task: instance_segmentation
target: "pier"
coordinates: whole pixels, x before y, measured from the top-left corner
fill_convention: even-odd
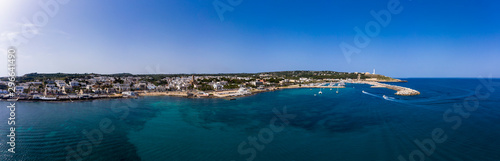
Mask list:
[[[377,82],[369,82],[365,81],[361,83],[363,83],[368,84],[373,86],[370,88],[386,88],[398,91],[395,93],[396,95],[407,96],[419,95],[420,93],[419,91],[409,88],[400,86],[385,84]]]

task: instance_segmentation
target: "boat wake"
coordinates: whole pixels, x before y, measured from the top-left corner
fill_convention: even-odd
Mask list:
[[[389,101],[396,101],[398,100],[393,97],[389,97],[385,95],[381,96],[367,92],[363,90],[362,93],[365,94],[379,98],[382,98]]]
[[[395,101],[395,98],[394,97],[390,97],[383,95],[383,97],[385,100],[394,101]]]
[[[380,97],[376,95],[365,91],[363,89],[362,93],[376,97]]]

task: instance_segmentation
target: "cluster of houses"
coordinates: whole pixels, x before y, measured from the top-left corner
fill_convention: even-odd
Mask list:
[[[39,98],[40,97],[46,98],[51,97],[67,98],[92,97],[106,96],[120,94],[126,96],[134,95],[135,92],[154,91],[158,92],[171,91],[194,91],[192,90],[203,91],[209,90],[218,91],[224,91],[230,89],[240,89],[239,93],[246,93],[248,89],[253,88],[262,89],[268,87],[272,87],[314,82],[317,81],[337,81],[332,79],[313,79],[309,78],[287,79],[283,77],[276,77],[270,74],[262,74],[245,77],[237,76],[196,76],[170,77],[166,77],[160,80],[154,80],[150,77],[146,76],[124,76],[120,77],[106,76],[98,76],[90,75],[83,78],[66,78],[58,80],[54,80],[48,79],[17,83],[15,87],[15,92],[17,97]],[[9,91],[7,91],[7,86],[8,82],[4,81],[0,81],[0,95],[3,99],[9,96]]]
[[[17,83],[15,87],[15,92],[18,97],[27,97],[31,98],[65,96],[79,96],[77,97],[92,95],[96,96],[99,95],[120,94],[123,92],[131,91],[133,89],[141,90],[154,89],[157,87],[153,84],[141,81],[142,77],[127,77],[119,78],[103,76],[97,76],[89,79],[79,78],[68,80],[69,79],[61,80],[51,80],[51,79]],[[9,92],[6,88],[8,82],[4,81],[0,81],[0,85],[2,88],[0,92],[3,98],[8,97]]]

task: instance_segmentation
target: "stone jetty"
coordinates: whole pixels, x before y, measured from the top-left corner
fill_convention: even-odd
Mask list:
[[[394,94],[398,95],[405,96],[419,95],[420,93],[419,91],[409,88],[400,86],[385,84],[377,82],[372,82],[364,81],[366,82],[361,82],[363,83],[372,85],[371,89],[372,88],[386,88],[398,91]]]

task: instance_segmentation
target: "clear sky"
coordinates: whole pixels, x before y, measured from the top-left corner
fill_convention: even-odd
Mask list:
[[[371,72],[375,68],[377,73],[395,77],[470,77],[487,76],[500,77],[500,2],[481,0],[449,0],[445,1],[427,0],[400,0],[398,14],[391,14],[391,19],[384,28],[369,12],[387,10],[390,0],[367,1],[363,0],[333,0],[325,1],[287,0],[243,0],[240,4],[228,2],[238,2],[238,0],[217,0],[222,4],[228,5],[220,9],[231,9],[219,16],[213,0],[72,0],[68,2],[51,0],[1,0],[0,5],[0,46],[5,53],[7,46],[14,44],[12,39],[22,37],[25,41],[16,45],[18,49],[17,70],[19,75],[33,72],[46,73],[64,72],[69,73],[117,73],[121,72],[136,73],[208,73],[253,72],[292,70],[322,70]],[[364,31],[367,24],[372,21],[377,22],[381,28],[366,46],[358,48],[354,42],[357,34],[353,28],[357,27]],[[360,50],[347,58],[339,46],[342,41]],[[58,2],[57,12],[48,12],[38,3]],[[0,61],[0,66],[6,67],[6,58]],[[7,75],[7,70],[0,70],[1,77]],[[55,6],[49,6],[49,11],[54,10]]]

